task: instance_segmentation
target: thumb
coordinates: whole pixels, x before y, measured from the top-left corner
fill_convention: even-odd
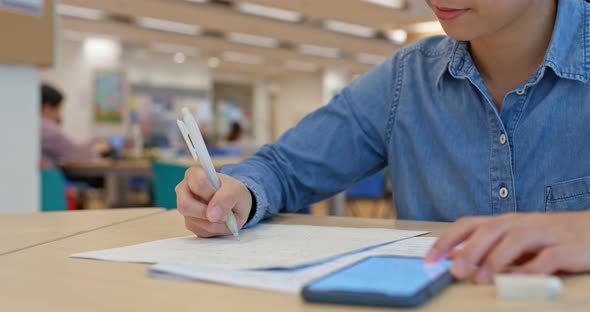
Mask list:
[[[226,186],[222,185],[222,186],[213,196],[209,202],[207,210],[207,218],[209,222],[216,223],[221,223],[225,222],[227,213],[233,209],[236,205],[238,200],[237,198],[239,189],[232,188],[232,185],[228,183]]]

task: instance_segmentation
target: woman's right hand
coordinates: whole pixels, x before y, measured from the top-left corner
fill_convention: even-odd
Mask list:
[[[231,235],[230,231],[225,224],[226,216],[229,211],[233,211],[238,223],[238,227],[241,229],[246,222],[252,208],[252,197],[250,192],[246,186],[238,180],[223,174],[218,174],[221,183],[221,187],[217,191],[209,180],[204,170],[200,167],[191,167],[186,171],[184,179],[176,186],[177,202],[178,211],[185,217],[185,227],[199,237],[213,237],[218,236]]]

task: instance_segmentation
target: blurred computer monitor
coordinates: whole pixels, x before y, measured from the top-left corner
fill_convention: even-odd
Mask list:
[[[123,152],[128,139],[126,138],[128,137],[120,135],[118,136],[112,136],[109,138],[109,142],[113,149],[116,154]]]

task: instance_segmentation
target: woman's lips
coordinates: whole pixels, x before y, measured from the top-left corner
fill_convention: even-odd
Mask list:
[[[434,11],[438,18],[442,20],[451,20],[456,18],[462,15],[468,11],[468,9],[456,9],[446,8],[434,7]]]

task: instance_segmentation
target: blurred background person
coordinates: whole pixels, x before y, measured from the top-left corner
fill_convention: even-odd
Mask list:
[[[243,126],[238,121],[234,121],[229,125],[229,130],[227,134],[223,140],[218,144],[219,147],[230,152],[234,156],[240,156],[249,155],[255,152],[257,147],[252,141],[252,140],[246,133]]]
[[[102,155],[108,154],[112,149],[109,143],[103,140],[98,140],[88,144],[79,144],[73,141],[66,136],[60,126],[62,103],[64,99],[64,95],[54,87],[44,83],[41,87],[41,158],[43,166],[58,166],[68,161],[97,159]]]

